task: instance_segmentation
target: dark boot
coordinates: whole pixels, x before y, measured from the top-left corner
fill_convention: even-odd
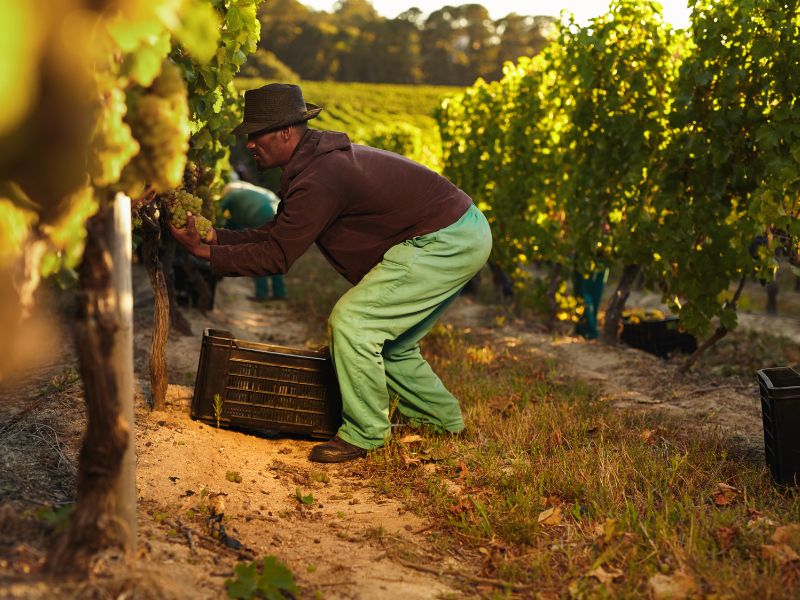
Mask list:
[[[309,454],[309,460],[314,462],[333,463],[345,462],[365,457],[368,451],[353,445],[336,436],[330,440],[314,447]]]

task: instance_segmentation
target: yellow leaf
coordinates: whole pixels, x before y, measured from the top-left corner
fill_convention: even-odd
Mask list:
[[[538,522],[544,526],[552,526],[560,524],[562,519],[561,508],[557,506],[545,510],[540,513],[538,517]]]
[[[417,457],[411,457],[407,455],[404,455],[403,458],[405,465],[410,466],[408,465],[413,465],[418,464],[422,462],[421,458]]]
[[[399,440],[400,443],[407,444],[416,443],[424,441],[424,439],[421,435],[411,434],[413,435],[408,435],[401,438]]]

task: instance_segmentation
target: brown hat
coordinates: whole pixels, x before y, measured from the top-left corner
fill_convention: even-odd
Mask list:
[[[290,84],[271,83],[257,89],[245,91],[244,121],[233,130],[233,134],[248,134],[260,131],[278,130],[288,126],[307,121],[317,116],[321,112],[322,108],[310,103],[305,103],[300,86]]]

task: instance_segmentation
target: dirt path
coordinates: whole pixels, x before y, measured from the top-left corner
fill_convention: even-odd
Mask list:
[[[245,546],[242,556],[276,555],[290,567],[308,598],[318,591],[326,598],[436,598],[455,591],[434,576],[404,567],[392,559],[393,549],[411,546],[427,554],[425,538],[418,533],[430,524],[409,513],[400,502],[380,496],[362,477],[357,466],[319,466],[305,459],[315,442],[293,439],[271,439],[213,428],[188,418],[193,387],[173,383],[168,390],[168,410],[162,414],[148,414],[142,395],[138,396],[137,432],[139,516],[142,559],[167,575],[179,564],[185,587],[193,589],[193,598],[218,598],[223,594],[225,578],[231,576],[231,560],[220,560],[220,544],[203,537],[207,507],[224,503],[226,533]],[[204,316],[197,311],[186,311],[195,335],[170,339],[170,381],[193,381],[200,349],[202,329],[208,327],[226,329],[242,339],[302,347],[305,341],[304,330],[282,303],[258,304],[246,300],[251,285],[248,279],[224,279],[218,288],[215,310]],[[140,328],[135,344],[137,350],[149,348],[149,330]],[[194,532],[196,550],[192,551],[181,524]],[[314,500],[306,505],[299,501],[297,493]]]

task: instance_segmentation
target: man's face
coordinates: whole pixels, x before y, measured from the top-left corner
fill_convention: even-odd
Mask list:
[[[282,135],[284,130],[279,130],[270,132],[249,134],[246,146],[251,152],[256,162],[259,167],[265,169],[283,165],[286,161],[285,153],[286,145]]]

